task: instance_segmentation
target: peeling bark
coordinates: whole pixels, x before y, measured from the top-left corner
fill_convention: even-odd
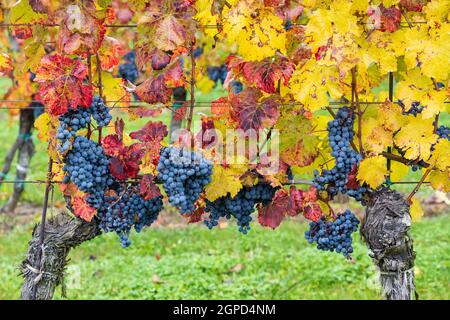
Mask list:
[[[409,233],[411,224],[410,207],[402,195],[395,191],[385,188],[374,192],[367,206],[364,220],[361,227],[361,233],[364,240],[371,250],[370,255],[376,265],[380,271],[380,281],[384,296],[389,300],[410,300],[415,298],[414,267],[415,253],[413,250],[413,240]]]
[[[65,213],[61,213],[48,221],[45,226],[45,235],[42,247],[39,245],[40,241],[40,229],[37,224],[33,231],[32,238],[30,242],[26,259],[21,263],[21,272],[24,278],[24,282],[21,291],[21,299],[26,300],[32,299],[33,293],[33,287],[37,285],[36,296],[36,300],[43,300],[52,299],[56,287],[62,283],[65,267],[68,261],[67,258],[70,250],[84,242],[92,239],[101,233],[96,221],[88,222],[71,216]],[[41,256],[40,270],[37,269],[39,265],[39,256]]]

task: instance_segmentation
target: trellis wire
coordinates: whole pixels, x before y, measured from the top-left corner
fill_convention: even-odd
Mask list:
[[[37,180],[4,180],[0,181],[0,186],[2,183],[9,184],[21,183],[28,184],[46,184],[48,181],[49,183],[58,185],[61,184],[65,184],[61,181],[60,181],[50,180],[51,181],[35,179]],[[308,180],[301,179],[299,180],[293,179],[295,180],[290,180],[287,182],[282,184],[285,184],[283,185],[302,184],[309,185],[313,183],[312,181]],[[416,184],[420,182],[418,181],[399,181],[395,182],[391,182],[391,184]],[[126,184],[134,183],[139,180],[137,178],[136,180],[120,181],[116,182]],[[432,182],[426,181],[422,182],[426,184],[428,184]]]

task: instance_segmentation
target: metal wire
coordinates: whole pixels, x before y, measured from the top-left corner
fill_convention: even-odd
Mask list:
[[[0,180],[0,186],[2,183],[9,184],[21,183],[28,184],[44,184],[48,181],[44,180]],[[285,185],[298,184],[312,184],[312,181],[304,180],[293,180],[285,183]],[[390,182],[390,184],[416,184],[420,181],[398,181],[396,182]],[[118,181],[118,183],[127,184],[131,183],[135,183],[139,181],[139,179],[132,179],[130,180],[122,181]],[[59,181],[51,180],[50,183],[59,185],[60,184],[65,184],[61,181]],[[428,181],[427,181],[422,183],[427,184],[432,183]]]

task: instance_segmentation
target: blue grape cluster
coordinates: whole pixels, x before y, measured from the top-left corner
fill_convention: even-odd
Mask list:
[[[424,108],[424,106],[420,105],[420,102],[414,102],[411,104],[411,108],[407,111],[403,110],[403,114],[406,115],[412,115],[416,116],[422,112]]]
[[[91,115],[97,123],[98,126],[102,127],[108,125],[112,119],[109,109],[104,103],[101,97],[95,96],[90,107],[86,108],[79,107],[77,110],[71,109],[67,112],[59,117],[59,122],[60,122],[57,133],[57,137],[60,141],[58,148],[60,152],[66,152],[71,146],[70,140],[75,137],[78,131],[88,126],[91,122]]]
[[[335,251],[342,254],[348,258],[353,251],[352,242],[352,233],[358,230],[359,221],[350,210],[346,210],[345,212],[338,215],[334,221],[326,221],[324,216],[317,222],[312,221],[309,226],[309,230],[305,231],[305,238],[310,244],[317,243],[317,249],[331,252]]]
[[[102,192],[110,185],[114,182],[109,173],[109,159],[104,153],[102,147],[93,141],[81,136],[77,136],[74,141],[73,146],[67,155],[65,165],[62,170],[67,173],[63,181],[66,184],[70,179],[82,192],[95,193]]]
[[[354,198],[358,201],[362,201],[363,196],[367,189],[360,186],[356,189],[349,189],[347,186],[349,173],[354,169],[362,159],[361,155],[352,149],[351,144],[354,135],[353,126],[355,115],[348,107],[341,107],[338,111],[334,120],[330,121],[327,127],[329,142],[332,149],[331,155],[335,158],[335,166],[330,170],[324,169],[320,175],[316,169],[314,173],[314,186],[319,190],[328,190],[329,194],[333,196],[339,193],[344,193]]]
[[[271,202],[274,195],[277,189],[268,184],[258,184],[251,187],[245,187],[239,191],[237,195],[233,198],[228,194],[227,196],[219,198],[213,202],[206,200],[206,207],[205,211],[210,213],[209,220],[204,221],[209,230],[218,225],[219,219],[223,217],[227,219],[235,218],[240,232],[247,234],[250,229],[250,223],[252,220],[251,214],[255,211],[255,205],[259,203],[264,206]]]
[[[75,137],[77,133],[80,129],[86,128],[91,122],[91,114],[88,108],[79,108],[76,110],[70,109],[69,111],[59,117],[59,126],[57,132],[57,137],[60,142],[57,149],[61,152],[65,152],[70,148],[71,144],[71,138]]]
[[[88,196],[87,200],[90,205],[97,209],[97,216],[100,228],[105,232],[116,232],[123,248],[128,247],[131,243],[129,236],[133,225],[138,234],[145,226],[149,226],[157,219],[159,214],[163,207],[162,195],[146,201],[137,193],[131,187],[121,191],[117,196],[100,195],[100,197],[96,196]]]
[[[224,64],[220,66],[208,66],[207,68],[208,78],[215,82],[216,86],[219,81],[223,84],[224,83],[227,76],[227,72],[228,72],[227,68],[225,64]]]
[[[133,51],[129,51],[124,57],[125,63],[119,65],[119,69],[118,69],[120,77],[133,83],[135,82],[139,75],[138,69],[136,64],[135,61],[135,52]]]
[[[203,158],[200,153],[192,152],[185,149],[181,149],[173,147],[161,148],[160,159],[157,168],[159,174],[159,178],[163,182],[163,186],[169,198],[169,202],[178,208],[182,214],[189,213],[194,211],[194,205],[203,189],[211,180],[212,168],[211,162]]]
[[[442,125],[437,128],[436,133],[439,137],[440,138],[450,140],[450,127],[447,127],[443,125]]]
[[[241,92],[243,89],[243,84],[239,81],[234,80],[232,81],[231,81],[230,85],[231,91],[232,89],[233,94],[237,94]]]
[[[98,96],[95,96],[89,109],[89,111],[99,127],[103,127],[108,125],[112,119],[109,108],[106,106],[102,98]]]

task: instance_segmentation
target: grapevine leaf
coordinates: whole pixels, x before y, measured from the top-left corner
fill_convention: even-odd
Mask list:
[[[99,53],[101,57],[101,66],[103,70],[106,70],[114,67],[118,65],[120,61],[120,58],[124,53],[121,43],[116,39],[105,35],[103,43],[100,49],[99,48]]]
[[[140,185],[140,194],[143,196],[144,200],[150,200],[156,197],[161,196],[161,193],[159,187],[155,184],[154,180],[154,176],[150,174],[145,174],[142,178]]]
[[[447,169],[447,170],[443,172],[438,170],[432,170],[430,174],[429,175],[428,179],[430,182],[433,189],[442,191],[443,192],[450,192],[450,169]]]
[[[44,56],[39,67],[36,72],[35,82],[40,83],[38,92],[43,102],[46,106],[50,115],[60,115],[66,113],[71,108],[76,110],[79,106],[84,107],[90,106],[92,99],[92,87],[82,83],[87,74],[87,67],[78,59],[73,60],[66,56],[62,56],[58,54]]]
[[[104,19],[97,18],[96,13],[96,7],[93,0],[85,0],[85,1],[70,5],[66,7],[59,37],[59,46],[63,49],[65,53],[70,54],[83,53],[87,50],[91,50],[95,53],[99,49],[103,40],[107,28],[104,25]]]
[[[219,116],[224,116],[228,117],[231,109],[231,105],[227,97],[221,97],[211,102],[211,110],[212,114]]]
[[[215,129],[214,122],[213,120],[206,117],[203,117],[201,122],[202,126],[200,131],[199,131],[195,137],[196,140],[201,142],[201,148],[204,149],[211,148],[218,142],[217,139],[217,134]]]
[[[430,165],[442,171],[444,171],[448,169],[450,164],[450,141],[446,139],[439,139],[437,143],[434,148],[433,152],[428,162]]]
[[[245,166],[230,166],[228,169],[220,165],[215,165],[213,168],[213,172],[211,178],[211,182],[205,187],[205,191],[206,197],[209,201],[214,201],[219,198],[225,196],[229,193],[233,198],[241,190],[243,186],[239,179],[239,178],[246,170]]]
[[[223,21],[223,32],[226,37],[226,42],[233,45],[238,44],[238,53],[246,60],[260,60],[274,55],[278,51],[286,55],[286,31],[283,25],[283,19],[277,16],[272,8],[264,6],[264,2],[258,2],[238,1],[229,11]]]
[[[155,164],[159,158],[159,148],[160,150],[162,140],[166,137],[168,133],[167,128],[162,122],[152,122],[150,121],[143,127],[137,131],[131,133],[130,136],[131,138],[136,139],[142,142],[146,152],[150,161]]]
[[[168,54],[161,50],[157,49],[155,49],[151,55],[151,64],[153,69],[156,70],[161,70],[167,66],[170,61],[170,57]]]
[[[187,47],[192,39],[195,32],[195,24],[193,18],[195,11],[191,1],[172,1],[168,2],[161,0],[147,2],[145,12],[138,22],[138,32],[146,36],[137,42],[138,51],[144,51],[155,47],[164,51],[173,51],[181,47]]]
[[[282,189],[277,192],[272,200],[272,202],[265,206],[259,208],[258,213],[258,220],[260,225],[274,229],[278,227],[284,219],[287,212],[290,208],[292,202],[289,194],[286,190]]]
[[[135,107],[129,109],[128,111],[131,120],[135,120],[136,118],[151,117],[156,117],[162,114],[163,110],[162,108],[153,108],[146,106],[133,106]]]
[[[281,158],[285,163],[302,167],[313,163],[319,154],[319,147],[320,141],[319,137],[313,134],[314,127],[314,123],[310,120],[302,113],[295,110],[291,107],[283,107],[281,116],[276,124],[275,128],[279,130],[280,138],[280,146],[279,144]]]
[[[315,202],[309,202],[304,205],[303,210],[303,214],[306,219],[316,222],[321,218],[323,214],[322,209],[319,203]]]
[[[122,141],[119,137],[118,135],[109,135],[102,139],[102,146],[105,153],[110,156],[115,157],[119,156],[121,152],[123,146],[123,142]]]
[[[370,187],[374,189],[381,185],[385,180],[385,175],[387,174],[386,161],[384,157],[380,155],[377,156],[369,157],[363,160],[359,165],[357,176],[358,180],[364,183],[367,183]]]
[[[110,168],[111,174],[115,177],[120,180],[124,180],[128,178],[132,178],[136,177],[140,169],[139,165],[142,158],[144,156],[145,150],[143,150],[141,144],[134,144],[130,146],[122,146],[122,147],[118,156],[110,158]]]
[[[52,118],[48,113],[43,113],[35,120],[34,125],[38,132],[38,137],[40,141],[47,142],[49,139],[49,135],[51,130],[54,129],[55,124],[55,120],[57,123],[57,119]]]
[[[103,89],[105,100],[110,101],[121,101],[121,106],[128,106],[131,99],[131,93],[125,90],[124,85],[126,81],[121,78],[115,78],[111,73],[107,72],[102,72],[102,81]],[[95,76],[93,80],[97,80],[97,76]]]
[[[137,131],[130,133],[130,137],[137,140],[151,144],[159,144],[168,133],[166,125],[159,121],[157,122],[152,122],[150,121],[143,127]]]
[[[164,75],[159,75],[155,77],[151,77],[147,79],[136,88],[136,94],[139,100],[152,104],[160,102],[162,103],[166,103],[170,102],[172,94],[172,90],[167,86],[165,82]]]
[[[185,118],[187,113],[187,109],[188,107],[186,101],[183,105],[175,109],[172,113],[172,119],[175,121],[181,121]]]
[[[285,57],[278,54],[275,58],[267,58],[261,61],[255,61],[245,62],[242,58],[231,56],[227,59],[227,67],[233,71],[237,76],[242,72],[243,75],[248,84],[252,85],[255,84],[257,88],[267,93],[276,93],[277,90],[275,85],[281,78],[286,86],[287,85],[294,69],[296,66]]]
[[[410,213],[412,221],[420,221],[424,214],[423,209],[424,208],[422,208],[420,200],[413,198],[411,202]]]
[[[0,53],[0,76],[9,76],[13,68],[12,66],[11,57],[5,53]]]
[[[273,126],[279,117],[278,102],[276,98],[271,97],[260,100],[261,96],[260,91],[254,88],[247,88],[238,94],[232,97],[231,101],[233,116],[239,123],[238,127],[246,131],[250,129],[257,131],[262,128]]]
[[[88,205],[86,201],[86,195],[83,196],[80,196],[74,197],[72,202],[72,206],[74,210],[74,214],[78,217],[79,217],[88,222],[90,222],[95,214],[96,210]]]
[[[412,160],[420,159],[426,161],[430,156],[430,148],[437,140],[437,135],[433,133],[434,129],[433,123],[433,119],[421,119],[420,117],[408,116],[408,123],[395,135],[394,140],[395,144],[405,152],[404,158]]]

